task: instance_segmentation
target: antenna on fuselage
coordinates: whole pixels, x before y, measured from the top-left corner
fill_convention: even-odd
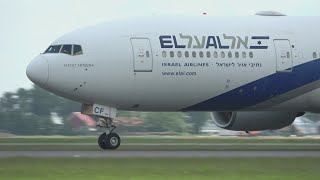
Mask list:
[[[260,11],[256,13],[255,14],[255,15],[262,16],[287,16],[287,15],[280,12],[274,11]]]

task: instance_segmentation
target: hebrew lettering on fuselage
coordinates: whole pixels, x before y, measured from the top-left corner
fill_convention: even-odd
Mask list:
[[[247,49],[269,49],[265,44],[267,44],[269,40],[269,36],[250,36],[251,42],[249,42],[249,36],[232,36],[225,34],[221,36],[212,36],[214,35],[206,36],[197,36],[187,35],[179,32],[179,36],[173,35],[163,35],[159,36],[160,44],[161,48],[187,48],[202,49],[206,48],[207,49],[211,48],[220,49],[238,49],[242,48]]]

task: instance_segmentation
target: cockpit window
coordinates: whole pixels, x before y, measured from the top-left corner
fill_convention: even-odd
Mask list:
[[[45,52],[46,53],[59,53],[62,45],[52,45],[54,46],[50,46]]]
[[[64,45],[53,45],[48,48],[44,53],[44,54],[49,53],[62,53],[74,56],[78,55],[82,55],[83,53],[81,45],[76,45],[66,44]]]
[[[74,55],[79,55],[83,54],[82,49],[80,45],[74,45],[73,54]]]
[[[72,45],[63,45],[61,51],[61,53],[66,53],[64,54],[72,55]]]

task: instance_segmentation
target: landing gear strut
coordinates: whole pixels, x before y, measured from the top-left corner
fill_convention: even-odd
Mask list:
[[[104,119],[100,119],[97,123],[97,127],[104,128],[106,128],[106,132],[101,134],[98,139],[98,143],[100,148],[106,150],[108,149],[113,150],[117,149],[120,145],[121,144],[121,140],[118,134],[112,132],[116,128],[116,126],[112,120],[111,118],[102,118]]]

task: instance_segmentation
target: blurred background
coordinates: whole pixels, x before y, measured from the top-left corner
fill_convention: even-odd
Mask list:
[[[0,100],[0,136],[29,135],[63,135],[67,136],[84,135],[96,135],[100,133],[96,127],[96,118],[85,115],[78,112],[81,108],[81,104],[64,99],[49,93],[35,86],[29,89],[20,88],[16,91],[4,93]],[[115,122],[118,126],[117,132],[123,135],[199,135],[222,136],[284,136],[289,137],[316,136],[320,134],[320,114],[308,113],[301,117],[296,118],[293,124],[283,129],[271,131],[253,132],[246,133],[224,130],[214,125],[208,112],[188,112],[184,113],[180,112],[135,112],[119,111]]]

